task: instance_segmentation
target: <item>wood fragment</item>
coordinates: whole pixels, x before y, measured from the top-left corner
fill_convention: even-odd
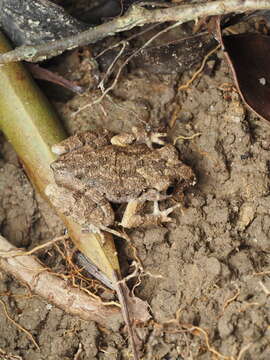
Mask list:
[[[13,257],[4,257],[0,256],[0,268],[4,271],[12,275],[19,281],[26,285],[33,292],[41,296],[49,302],[54,304],[70,314],[78,316],[85,320],[97,322],[103,326],[116,330],[118,329],[122,320],[120,309],[114,306],[106,306],[100,301],[94,300],[85,293],[76,288],[68,286],[66,282],[54,275],[39,262],[34,256],[28,255]],[[16,247],[10,244],[5,238],[0,235],[0,249],[1,253],[5,252],[16,251]]]
[[[175,6],[163,9],[148,10],[138,5],[134,5],[128,10],[124,16],[118,17],[110,21],[77,34],[60,40],[52,41],[35,46],[22,46],[15,49],[0,56],[0,63],[5,63],[23,60],[35,62],[44,60],[60,54],[67,50],[97,42],[107,37],[133,28],[137,26],[143,26],[146,24],[167,22],[169,21],[181,24],[189,21],[196,20],[201,17],[227,14],[231,12],[240,13],[255,10],[269,9],[269,0],[218,0],[205,3],[188,5],[183,5]]]

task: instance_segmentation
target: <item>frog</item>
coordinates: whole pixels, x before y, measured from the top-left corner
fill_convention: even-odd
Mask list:
[[[106,129],[91,130],[75,134],[53,146],[51,151],[59,157],[50,165],[53,175],[54,181],[46,187],[46,194],[55,208],[81,226],[85,229],[91,229],[110,228],[116,225],[129,229],[166,223],[172,221],[170,214],[181,205],[177,203],[164,210],[160,210],[159,203],[171,197],[169,190],[175,187],[180,194],[187,188],[196,183],[196,177],[191,167],[185,164],[180,158],[179,152],[175,146],[165,141],[166,133],[153,132],[133,127],[130,132],[115,134]],[[120,222],[116,222],[116,210],[117,204],[126,206]],[[141,212],[146,202],[153,202],[153,211],[149,213]]]

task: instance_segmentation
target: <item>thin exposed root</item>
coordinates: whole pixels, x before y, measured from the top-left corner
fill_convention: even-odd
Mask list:
[[[4,301],[0,299],[0,303],[2,304],[4,311],[5,314],[9,321],[13,323],[17,328],[25,333],[30,339],[38,350],[40,350],[40,348],[39,346],[30,332],[23,327],[19,324],[13,319],[12,319],[7,310],[7,309],[6,305]]]
[[[237,291],[231,298],[227,299],[223,305],[222,310],[222,314],[223,314],[225,310],[231,302],[232,302],[237,299],[237,298],[240,294],[240,291],[237,287]]]
[[[73,115],[74,116],[75,116],[80,112],[85,109],[91,107],[96,104],[99,104],[110,91],[114,89],[117,83],[121,73],[124,68],[130,61],[130,60],[143,50],[145,48],[154,40],[162,34],[180,25],[182,23],[180,22],[176,22],[176,23],[160,31],[152,37],[141,47],[137,50],[132,53],[123,63],[118,70],[118,71],[112,83],[108,88],[104,89],[102,89],[102,95],[97,99],[91,103],[87,104],[76,111]],[[121,57],[118,53],[117,58]],[[124,49],[124,46],[121,51],[122,53]]]
[[[220,45],[218,45],[207,54],[204,58],[199,69],[195,71],[195,72],[192,76],[185,84],[181,85],[178,87],[178,91],[182,91],[188,89],[189,87],[192,83],[200,74],[203,70],[209,57],[214,53],[220,48]]]
[[[250,343],[248,344],[241,349],[236,359],[237,360],[241,360],[241,359],[243,355],[253,344],[254,343]]]
[[[122,282],[124,284],[129,280],[133,278],[137,277],[140,271],[140,267],[138,263],[134,261],[133,260],[132,266],[134,266],[134,271],[130,274],[125,277],[120,279],[120,280],[117,281],[117,284],[121,284]]]
[[[3,360],[22,360],[24,359],[20,356],[11,354],[12,353],[7,353],[7,352],[0,348],[0,355],[1,355],[0,359]]]
[[[270,270],[266,270],[268,271],[258,272],[253,274],[253,276],[261,276],[270,275]]]
[[[181,135],[177,137],[173,140],[173,144],[176,145],[177,141],[180,140],[190,140],[194,139],[194,138],[199,136],[203,134],[199,132],[197,133],[196,133],[190,136],[185,136]]]
[[[263,281],[259,281],[259,284],[264,292],[267,296],[270,295],[270,290],[261,282]]]
[[[52,240],[47,242],[44,244],[37,246],[34,248],[28,251],[24,251],[20,249],[16,250],[9,251],[5,252],[1,251],[0,253],[0,257],[6,258],[11,257],[22,256],[31,255],[36,252],[40,250],[50,246],[55,243],[61,241],[66,240],[70,237],[67,234],[62,236],[57,237]]]
[[[208,350],[209,351],[215,355],[220,359],[227,360],[233,360],[233,357],[229,356],[227,356],[223,355],[216,350],[216,349],[211,346],[209,341],[209,337],[206,331],[203,329],[199,327],[195,326],[189,328],[189,331],[193,333],[194,331],[196,336],[196,332],[198,332],[202,334],[204,336],[206,345]]]
[[[81,343],[79,343],[78,349],[75,355],[74,356],[73,360],[80,360],[81,358],[81,354],[83,351],[83,347]]]
[[[104,84],[105,82],[109,77],[112,72],[112,70],[118,59],[120,58],[128,44],[125,40],[121,45],[122,45],[122,47],[118,54],[117,54],[104,75],[103,79],[101,81],[98,86],[99,89],[101,89],[102,93],[105,93],[106,90]]]
[[[249,308],[253,306],[257,306],[259,307],[263,305],[257,302],[251,302],[253,303],[248,303],[246,304],[237,311],[240,312],[244,312]]]

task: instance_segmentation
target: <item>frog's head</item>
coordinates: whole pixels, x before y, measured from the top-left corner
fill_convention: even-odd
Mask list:
[[[168,178],[169,186],[173,186],[175,183],[178,187],[179,183],[184,188],[195,185],[196,181],[196,177],[191,167],[185,164],[181,161],[179,152],[172,144],[167,144],[167,145],[159,149],[158,150],[160,154],[161,159],[165,160],[165,163],[163,171],[163,179]]]
[[[63,158],[64,156],[65,155],[61,155],[57,160],[50,164],[50,166],[53,172],[54,177],[56,184],[70,188],[70,187],[74,182],[74,170],[72,164],[67,161]]]

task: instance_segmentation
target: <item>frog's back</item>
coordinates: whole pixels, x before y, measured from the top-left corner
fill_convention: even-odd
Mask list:
[[[58,163],[62,162],[66,166],[65,170],[69,177],[72,173],[75,182],[79,181],[84,188],[94,188],[106,197],[109,201],[116,202],[123,202],[128,201],[139,195],[145,189],[147,185],[143,176],[137,173],[137,169],[142,163],[142,157],[152,151],[144,144],[121,147],[116,145],[109,145],[95,149],[86,149],[86,147],[73,151],[72,154],[65,154],[61,161],[59,158]]]

